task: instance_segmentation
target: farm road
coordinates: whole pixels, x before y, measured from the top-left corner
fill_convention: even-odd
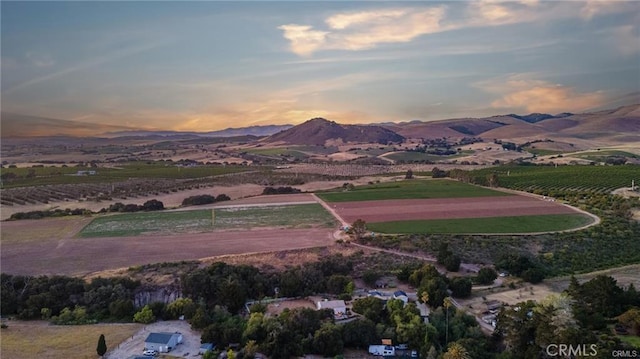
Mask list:
[[[156,236],[150,235],[126,237],[86,238],[68,238],[60,247],[58,239],[43,240],[36,243],[29,242],[3,243],[1,257],[2,271],[6,273],[28,275],[84,275],[99,271],[145,264],[186,260],[193,260],[224,255],[276,251],[327,246],[334,241],[331,229],[312,228],[310,229],[262,229],[239,231],[215,231],[206,233],[180,234],[168,236]]]

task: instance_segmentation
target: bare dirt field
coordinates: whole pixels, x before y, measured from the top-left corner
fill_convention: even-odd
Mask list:
[[[272,315],[278,315],[282,313],[286,309],[291,309],[289,310],[300,308],[305,308],[316,309],[316,305],[309,297],[304,299],[300,299],[290,300],[274,303],[268,304],[267,309],[267,314]]]
[[[261,229],[241,231],[216,231],[205,233],[190,233],[167,236],[147,236],[92,238],[78,238],[67,236],[43,238],[37,242],[13,240],[5,243],[4,238],[8,232],[21,233],[28,238],[28,232],[39,226],[54,228],[56,224],[66,226],[64,219],[51,219],[47,220],[4,222],[2,230],[3,243],[0,256],[3,272],[13,274],[39,275],[44,274],[85,275],[93,272],[116,268],[153,263],[192,260],[215,256],[259,252],[270,252],[284,250],[325,246],[333,243],[333,229]],[[10,237],[18,236],[10,233]]]
[[[530,197],[513,195],[512,196],[463,198],[429,199],[390,200],[341,202],[330,204],[334,209],[346,222],[351,223],[360,218],[368,223],[404,220],[419,220],[461,218],[477,218],[511,216],[551,214],[564,214],[577,213],[569,207],[552,202]]]

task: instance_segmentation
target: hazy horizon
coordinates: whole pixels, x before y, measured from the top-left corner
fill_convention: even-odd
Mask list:
[[[506,114],[582,112],[606,109],[640,102],[640,2],[585,1],[557,2],[525,0],[517,2],[482,1],[468,2],[306,2],[2,2],[2,111],[107,126],[122,126],[140,129],[202,132],[257,125],[298,124],[317,116],[344,123],[425,121]]]

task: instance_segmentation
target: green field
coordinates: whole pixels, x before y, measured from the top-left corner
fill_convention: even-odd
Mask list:
[[[22,168],[2,168],[3,176],[15,176],[17,177],[3,181],[3,188],[19,187],[40,185],[86,183],[98,183],[122,181],[131,178],[147,178],[192,179],[253,170],[256,169],[246,166],[234,166],[206,165],[190,167],[180,167],[171,162],[133,162],[121,164],[116,168],[98,167],[94,168],[86,167],[44,167]],[[95,175],[76,176],[77,171],[96,171]]]
[[[456,234],[481,233],[528,233],[567,230],[585,225],[591,222],[592,218],[579,214],[563,214],[558,215],[517,216],[507,217],[473,218],[434,220],[417,220],[368,223],[367,228],[374,232],[399,234],[422,233]]]
[[[207,231],[212,229],[212,219],[211,210],[196,210],[190,211],[154,212],[120,214],[101,217],[95,219],[80,231],[79,236],[84,237],[136,236],[145,233],[169,233],[200,232]]]
[[[504,166],[473,171],[469,172],[479,183],[483,183],[487,176],[493,173],[498,174],[498,186],[527,191],[561,191],[565,190],[578,191],[593,191],[606,193],[618,188],[631,186],[631,181],[635,180],[637,184],[640,180],[640,166],[636,165],[604,166],[590,166],[567,165],[558,167],[550,166]]]
[[[153,233],[167,234],[193,232],[205,232],[218,229],[246,229],[254,227],[281,227],[294,228],[331,227],[335,226],[335,219],[319,204],[302,204],[298,205],[253,207],[224,208],[200,210],[117,214],[96,218],[79,232],[79,237],[98,237],[131,236]]]
[[[408,180],[392,183],[382,183],[364,186],[359,186],[352,190],[348,191],[339,190],[316,193],[319,197],[328,202],[339,202],[395,199],[411,199],[444,198],[481,197],[509,195],[508,194],[460,182],[448,180]]]
[[[319,204],[302,204],[298,205],[277,206],[259,207],[249,207],[223,208],[215,210],[214,229],[225,229],[259,227],[279,227],[298,228],[321,227],[331,227],[335,226],[335,219]]]
[[[290,157],[298,159],[304,159],[309,157],[309,155],[295,148],[290,148],[255,148],[249,149],[245,152],[267,156]]]

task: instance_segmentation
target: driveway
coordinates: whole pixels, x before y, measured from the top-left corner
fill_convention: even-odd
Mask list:
[[[151,332],[167,332],[171,333],[178,332],[182,333],[184,341],[170,352],[165,354],[166,356],[179,357],[197,357],[200,345],[200,333],[191,330],[189,323],[185,321],[161,321],[155,323],[149,324],[135,334],[130,338],[119,344],[117,348],[108,352],[104,358],[109,359],[126,359],[136,355],[142,355],[144,348],[144,341]]]

